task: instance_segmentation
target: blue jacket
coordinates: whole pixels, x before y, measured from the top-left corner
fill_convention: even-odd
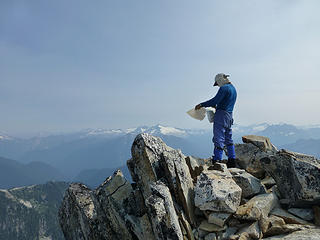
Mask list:
[[[201,103],[202,108],[203,107],[215,107],[217,111],[218,110],[223,110],[232,113],[233,111],[237,96],[237,93],[235,87],[231,84],[227,84],[225,85],[220,87],[218,92],[215,97],[207,101]]]
[[[230,128],[233,123],[233,111],[237,96],[237,93],[235,87],[231,84],[227,84],[223,86],[222,85],[219,90],[215,97],[205,102],[201,103],[202,108],[203,107],[215,107],[216,111],[214,119],[214,125],[218,124],[226,128]]]

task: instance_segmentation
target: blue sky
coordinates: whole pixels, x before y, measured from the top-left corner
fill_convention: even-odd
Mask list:
[[[188,117],[185,112],[200,102],[213,97],[218,89],[212,87],[214,75],[220,72],[227,72],[239,92],[234,114],[236,123],[243,125],[262,122],[274,123],[283,122],[301,125],[319,123],[320,82],[319,65],[320,47],[319,16],[320,2],[316,0],[302,1],[288,0],[280,1],[274,0],[264,1],[242,0],[219,1],[213,0],[194,1],[188,0],[137,1],[123,0],[112,1],[58,0],[52,1],[30,0],[21,1],[1,0],[0,5],[0,113],[0,131],[15,134],[22,134],[43,131],[71,131],[86,128],[123,128],[145,125],[161,124],[186,128],[205,128],[210,126],[207,121],[199,122]]]

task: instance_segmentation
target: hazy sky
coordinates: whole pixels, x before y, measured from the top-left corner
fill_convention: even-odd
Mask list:
[[[234,111],[236,123],[243,125],[264,122],[272,123],[283,122],[297,124],[319,124],[320,81],[319,64],[320,50],[320,1],[274,0],[257,1],[243,0],[224,1],[212,0],[163,0],[159,1],[141,0],[105,0],[101,1],[73,0],[56,0],[52,1],[34,0],[0,0],[0,131],[15,134],[42,131],[68,131],[86,128],[123,128],[145,125],[161,124],[186,128],[204,128],[210,126],[207,121],[200,122],[188,117],[185,112],[197,104],[214,96],[218,88],[212,87],[214,75],[220,72],[228,73],[238,92],[238,100]]]

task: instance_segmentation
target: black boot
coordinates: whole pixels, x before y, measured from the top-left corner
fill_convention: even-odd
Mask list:
[[[236,166],[236,160],[234,158],[230,158],[230,160],[229,158],[226,164],[228,169],[229,168],[235,168]]]

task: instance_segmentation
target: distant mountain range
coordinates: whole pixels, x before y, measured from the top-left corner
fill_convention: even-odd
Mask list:
[[[0,157],[0,188],[7,188],[18,187],[40,183],[43,183],[52,180],[60,180],[65,178],[58,170],[48,164],[41,162],[31,162],[27,164],[23,164],[17,161]]]
[[[171,127],[160,125],[150,127],[144,126],[135,128],[125,129],[88,129],[81,131],[67,134],[51,135],[44,137],[35,137],[28,139],[21,139],[5,135],[0,138],[0,156],[7,158],[14,159],[24,165],[34,162],[40,162],[51,166],[66,176],[61,179],[71,181],[78,180],[93,186],[102,181],[101,176],[107,176],[101,173],[104,171],[109,173],[122,166],[126,167],[126,162],[131,156],[130,150],[132,142],[137,134],[144,132],[160,137],[171,147],[181,149],[184,154],[206,158],[212,155],[213,144],[212,143],[212,129],[201,130],[197,129],[184,129]],[[319,151],[320,145],[320,126],[302,127],[286,124],[269,124],[264,123],[247,126],[234,125],[233,130],[235,142],[240,143],[243,135],[253,134],[266,136],[270,138],[272,143],[279,148],[286,148],[290,150],[302,152],[320,157]]]

